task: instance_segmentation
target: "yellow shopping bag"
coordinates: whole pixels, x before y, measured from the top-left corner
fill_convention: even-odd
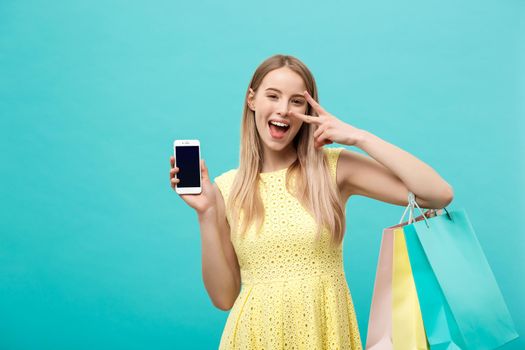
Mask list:
[[[430,349],[426,336],[421,312],[406,245],[403,227],[399,227],[393,230],[394,235],[392,285],[392,340],[394,350],[426,350]]]

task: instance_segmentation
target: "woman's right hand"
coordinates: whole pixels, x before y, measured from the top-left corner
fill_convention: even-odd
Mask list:
[[[207,210],[215,208],[216,202],[215,194],[212,183],[210,182],[208,170],[203,159],[201,159],[201,180],[202,192],[199,194],[179,194],[180,197],[191,207],[196,210],[198,214],[204,214]],[[171,167],[170,174],[170,182],[172,189],[175,189],[180,180],[175,177],[179,170],[179,168],[175,166],[175,157],[171,155],[170,160]]]

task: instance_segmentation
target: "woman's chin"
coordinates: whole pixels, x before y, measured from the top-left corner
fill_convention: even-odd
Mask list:
[[[266,147],[274,151],[280,151],[286,148],[291,143],[287,141],[289,140],[271,140],[265,142]]]

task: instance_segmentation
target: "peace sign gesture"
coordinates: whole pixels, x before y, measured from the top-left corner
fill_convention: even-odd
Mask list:
[[[300,120],[309,124],[313,124],[317,126],[317,128],[314,134],[315,147],[318,148],[334,142],[341,144],[350,146],[354,145],[359,141],[362,131],[340,120],[331,114],[329,113],[314,100],[307,91],[304,91],[304,95],[307,101],[312,107],[317,112],[318,116],[312,116],[299,113],[289,110],[287,115]]]

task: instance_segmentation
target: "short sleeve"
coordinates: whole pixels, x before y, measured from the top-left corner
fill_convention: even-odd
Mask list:
[[[236,172],[236,169],[232,169],[214,178],[214,181],[217,185],[224,199],[225,204],[227,203],[229,196],[230,192]]]
[[[336,181],[336,176],[337,162],[341,151],[345,149],[341,147],[334,148],[336,147],[333,147],[329,148],[322,148],[325,153],[332,178]]]

